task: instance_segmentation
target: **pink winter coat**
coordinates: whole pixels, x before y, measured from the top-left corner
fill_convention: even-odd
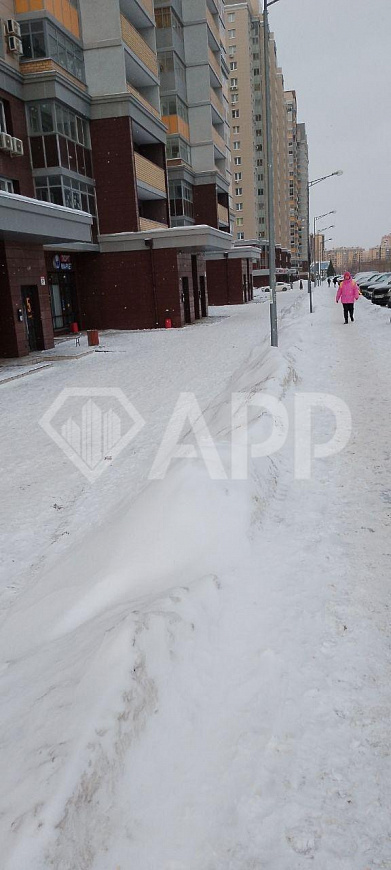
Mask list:
[[[351,277],[345,280],[341,283],[337,292],[336,299],[336,303],[341,299],[342,303],[352,303],[359,298],[359,290],[357,285]]]

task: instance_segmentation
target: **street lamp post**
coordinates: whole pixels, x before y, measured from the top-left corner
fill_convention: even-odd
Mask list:
[[[266,126],[267,175],[268,183],[268,208],[269,262],[270,302],[271,346],[278,347],[278,332],[276,286],[275,245],[274,187],[274,168],[272,138],[272,122],[270,76],[268,8],[279,0],[264,0],[263,15],[264,45],[264,59],[265,93],[266,112],[265,116]]]
[[[323,242],[321,238],[323,233],[330,229],[335,227],[335,225],[331,225],[327,227],[317,230],[317,235],[319,239],[319,252],[318,275],[318,285],[320,285],[322,278],[322,273],[321,264],[323,261],[323,256],[324,256],[323,252],[324,248]],[[337,212],[333,211],[326,214],[334,214]],[[321,218],[315,218],[315,220],[319,220]],[[319,217],[324,217],[324,215]]]
[[[334,176],[339,176],[344,173],[341,169],[330,174],[313,180],[308,182],[307,189],[308,217],[308,285],[309,301],[310,313],[313,313],[312,284],[311,277],[311,254],[310,231],[310,189],[315,185],[325,180]],[[314,259],[314,266],[315,264],[315,232],[313,237]],[[327,215],[322,215],[318,217],[323,217]]]

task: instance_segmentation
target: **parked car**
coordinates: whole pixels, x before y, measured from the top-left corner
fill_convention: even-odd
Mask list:
[[[288,284],[285,282],[277,282],[276,285],[276,291],[287,291],[288,289]],[[261,288],[265,292],[270,292],[270,286],[266,286]]]
[[[380,281],[375,284],[372,289],[372,303],[380,305],[387,305],[391,297],[391,276],[384,281]]]
[[[372,299],[372,292],[373,288],[383,281],[387,280],[389,273],[380,273],[376,276],[368,279],[363,283],[359,285],[361,293],[368,299]]]
[[[369,279],[374,278],[378,275],[379,275],[379,272],[374,271],[371,271],[363,273],[359,273],[353,278],[360,287],[362,283],[366,283]]]

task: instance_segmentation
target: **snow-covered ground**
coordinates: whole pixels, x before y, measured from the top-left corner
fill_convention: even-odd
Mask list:
[[[280,349],[268,348],[269,305],[264,302],[240,308],[215,309],[211,321],[180,331],[104,335],[104,352],[61,362],[0,386],[2,493],[1,749],[2,805],[0,809],[1,870],[301,870],[312,862],[316,870],[372,870],[391,867],[391,736],[390,519],[391,515],[390,414],[391,314],[359,299],[355,323],[345,327],[332,290],[324,286],[316,290],[314,315],[307,314],[308,296],[296,289],[280,295]],[[164,480],[148,481],[148,474],[180,391],[194,392],[226,469],[229,465],[231,392],[243,392],[247,406],[255,392],[266,390],[284,402],[291,420],[295,392],[325,392],[342,398],[352,411],[353,435],[346,449],[332,458],[314,460],[311,480],[294,480],[292,434],[279,454],[250,462],[248,480],[211,480],[201,458],[175,461]],[[93,484],[88,483],[37,423],[63,387],[120,387],[146,420],[145,428]],[[314,441],[330,439],[334,420],[328,412],[314,416]],[[249,441],[256,443],[266,436],[265,416],[252,406]]]

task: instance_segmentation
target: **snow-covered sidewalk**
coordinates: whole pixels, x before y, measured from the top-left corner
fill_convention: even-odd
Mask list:
[[[7,402],[7,428],[1,441],[3,472],[16,465],[2,497],[10,528],[10,547],[4,549],[1,698],[2,774],[1,840],[3,870],[302,870],[312,861],[317,870],[372,870],[391,867],[390,785],[391,641],[390,541],[391,485],[389,432],[391,340],[390,313],[359,299],[355,323],[345,327],[333,293],[323,286],[316,291],[314,316],[309,317],[307,294],[280,294],[280,351],[268,349],[268,304],[215,312],[225,318],[174,334],[107,337],[108,354],[94,355],[2,386],[0,399]],[[147,475],[179,391],[194,391],[225,463],[232,429],[229,411],[232,390],[250,396],[263,388],[283,401],[291,415],[295,391],[331,393],[346,401],[352,415],[353,435],[346,449],[334,457],[314,461],[311,480],[294,480],[292,439],[278,454],[251,462],[249,480],[210,480],[201,458],[175,462],[164,480],[147,482]],[[69,380],[71,364],[78,385],[121,386],[149,424],[135,443],[91,487],[37,426],[40,415]],[[333,416],[320,412],[314,419],[315,442],[331,438]],[[264,435],[264,418],[252,409],[249,441]]]

